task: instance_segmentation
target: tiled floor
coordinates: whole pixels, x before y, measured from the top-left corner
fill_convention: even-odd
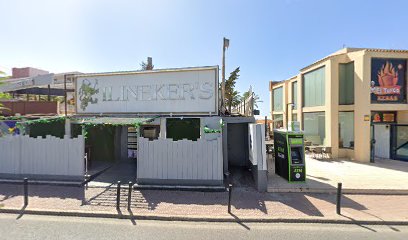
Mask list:
[[[408,192],[408,162],[384,159],[377,159],[375,163],[362,163],[351,161],[335,159],[316,160],[307,155],[306,162],[306,167],[307,179],[305,183],[289,183],[284,179],[274,173],[274,164],[270,159],[269,163],[268,191],[275,192],[291,190],[298,191],[302,190],[311,191],[330,190],[334,191],[337,187],[337,183],[341,182],[345,190],[388,190],[403,190]]]

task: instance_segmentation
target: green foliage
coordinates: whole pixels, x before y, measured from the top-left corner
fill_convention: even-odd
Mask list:
[[[25,131],[26,126],[28,126],[38,124],[48,124],[60,122],[66,121],[64,120],[69,117],[61,116],[57,116],[59,117],[46,118],[31,120],[29,120],[21,122],[17,122],[15,127],[19,129],[21,133],[24,133]]]
[[[123,123],[111,123],[107,122],[101,123],[84,122],[82,122],[84,123],[80,123],[82,127],[82,134],[86,140],[87,136],[88,138],[88,134],[90,129],[91,128],[99,126],[129,126],[129,124]],[[149,122],[153,121],[154,118],[144,121],[139,121],[135,120],[133,124],[130,125],[133,126],[137,129],[141,126],[139,125],[145,124]],[[156,118],[158,117],[154,117]],[[85,118],[84,120],[86,120]]]
[[[6,77],[4,72],[0,71],[0,85],[4,84],[3,83],[2,81],[6,80],[9,77]],[[7,93],[4,93],[0,92],[0,99],[7,99],[11,98],[11,95]],[[5,108],[3,104],[0,103],[0,112],[1,114],[2,110],[6,110],[9,108]],[[3,75],[2,77],[1,75]]]
[[[147,62],[143,61],[140,63],[141,70],[145,71],[146,70],[153,70],[154,66],[155,65],[149,65]]]
[[[258,104],[256,104],[264,101],[261,101],[259,95],[258,95],[254,93],[253,92],[253,97],[254,105],[257,109],[258,108]],[[250,91],[249,90],[245,92],[244,91],[242,98],[242,102],[244,99],[248,99],[250,95]]]
[[[93,95],[99,93],[99,89],[94,89],[96,88],[91,87],[91,83],[87,80],[84,80],[81,85],[81,86],[79,90],[79,98],[81,101],[80,109],[85,110],[89,103],[97,103],[97,99],[93,99]]]
[[[113,126],[111,127],[120,126],[130,126],[128,125],[134,126],[137,130],[140,126],[140,125],[148,123],[159,117],[159,116],[154,117],[154,118],[143,121],[137,120],[135,119],[133,124],[123,123],[117,123],[103,122],[101,123],[85,122],[94,119],[96,119],[95,117],[82,119],[84,122],[79,123],[82,127],[82,134],[86,140],[88,135],[89,129],[94,127],[101,126]],[[69,117],[63,116],[57,116],[59,117],[46,118],[17,122],[16,124],[16,128],[20,129],[21,133],[25,132],[25,128],[28,126],[38,124],[52,124],[65,122],[66,119],[74,119],[74,118],[67,116]],[[0,115],[0,120],[22,120],[25,118],[17,117],[1,117]]]
[[[231,112],[231,108],[238,105],[240,103],[241,97],[238,91],[235,90],[235,87],[236,81],[239,77],[240,67],[238,67],[232,72],[231,72],[230,76],[225,82],[225,103],[228,108],[229,112]]]

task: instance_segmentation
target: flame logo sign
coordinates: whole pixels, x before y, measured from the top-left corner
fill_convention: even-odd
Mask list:
[[[396,86],[398,82],[398,72],[397,72],[392,64],[393,63],[391,63],[387,61],[381,68],[377,75],[378,77],[378,81],[380,86],[385,87],[389,87]]]

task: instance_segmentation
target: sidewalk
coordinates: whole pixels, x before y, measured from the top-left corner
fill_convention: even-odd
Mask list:
[[[306,156],[306,167],[307,179],[305,183],[289,183],[284,179],[274,174],[274,162],[269,158],[268,192],[314,192],[335,193],[337,188],[337,183],[341,182],[343,186],[343,193],[363,193],[386,194],[408,194],[408,162],[404,162],[400,161],[383,159],[376,159],[375,163],[361,163],[352,161],[337,159],[326,159],[320,160],[311,158],[310,156]]]
[[[71,187],[36,185],[29,185],[29,204],[24,212],[57,215],[95,216],[100,217],[130,217],[149,219],[212,221],[265,221],[322,222],[369,222],[379,224],[399,223],[408,224],[408,195],[344,195],[342,199],[342,216],[336,214],[335,200],[336,196],[332,194],[306,193],[260,193],[248,188],[237,188],[232,191],[232,214],[227,214],[228,198],[228,192],[202,192],[151,190],[133,190],[131,211],[127,211],[127,189],[122,189],[121,196],[121,209],[116,211],[116,188],[90,188],[86,190],[80,187]],[[13,184],[0,184],[0,212],[8,212],[21,213],[23,201],[22,192],[22,186]]]

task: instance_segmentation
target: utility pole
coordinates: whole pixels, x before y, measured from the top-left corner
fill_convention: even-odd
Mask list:
[[[229,39],[228,39],[224,37],[223,40],[223,48],[222,65],[222,76],[221,93],[221,110],[224,114],[225,112],[226,107],[225,104],[225,52],[226,50],[229,46]]]
[[[67,74],[64,74],[64,106],[65,108],[64,115],[67,116]]]

